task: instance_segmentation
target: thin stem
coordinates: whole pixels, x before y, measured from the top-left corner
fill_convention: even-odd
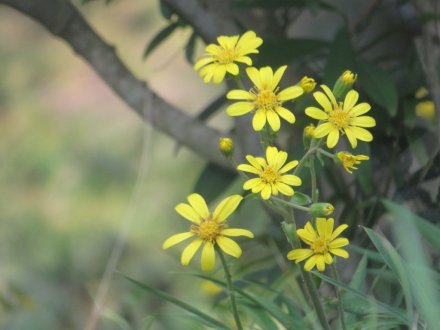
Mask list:
[[[339,288],[335,287],[335,293],[337,298],[338,304],[338,310],[340,318],[341,325],[343,330],[344,330],[348,329],[346,327],[344,313],[342,303],[342,301]],[[338,273],[334,262],[331,266],[333,275],[336,281],[340,281]]]
[[[291,208],[297,209],[306,212],[310,212],[310,208],[308,207],[301,206],[284,200],[276,197],[271,196],[271,200],[278,202],[281,204],[282,204]]]
[[[318,151],[320,153],[323,155],[324,155],[332,159],[335,159],[335,155],[329,152],[328,152],[321,148],[319,148]]]
[[[312,156],[309,163],[310,163],[310,167],[311,183],[311,188],[312,192],[311,194],[312,198],[312,202],[315,203],[318,201],[317,181],[316,175],[315,164],[314,156]]]
[[[228,293],[231,301],[232,312],[233,312],[235,322],[238,330],[243,330],[243,328],[240,320],[238,311],[235,298],[235,294],[232,282],[232,278],[224,256],[221,250],[216,246],[216,249],[220,257],[221,262],[224,270],[226,282],[227,282]]]

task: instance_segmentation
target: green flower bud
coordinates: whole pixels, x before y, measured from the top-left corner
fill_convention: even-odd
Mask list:
[[[334,212],[334,207],[332,204],[328,203],[315,203],[311,205],[309,213],[314,217],[324,217],[330,215]]]
[[[338,79],[335,84],[333,90],[335,97],[339,100],[343,99],[348,91],[349,91],[355,82],[357,78],[357,74],[349,70],[345,70],[342,74]]]

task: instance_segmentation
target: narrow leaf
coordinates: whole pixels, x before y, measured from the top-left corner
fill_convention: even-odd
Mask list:
[[[188,41],[185,47],[185,57],[189,64],[194,64],[194,58],[193,60],[194,55],[195,45],[197,37],[197,35],[193,30],[193,32],[188,40]]]
[[[167,26],[156,34],[150,42],[146,48],[144,52],[143,57],[145,59],[150,55],[152,51],[158,47],[167,37],[169,37],[180,24],[180,22],[174,22]]]

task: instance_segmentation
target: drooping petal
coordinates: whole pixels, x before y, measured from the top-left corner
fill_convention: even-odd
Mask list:
[[[345,132],[350,144],[352,148],[356,148],[357,144],[357,140],[351,128],[348,127],[344,129]]]
[[[202,239],[194,239],[183,251],[181,257],[181,264],[185,266],[187,266],[201,245],[203,241]]]
[[[204,199],[201,195],[195,193],[190,195],[187,198],[190,205],[191,205],[195,212],[196,212],[200,215],[202,219],[206,219],[210,216],[210,212],[206,203]]]
[[[347,228],[348,228],[348,226],[347,224],[343,224],[339,226],[338,226],[333,232],[330,238],[331,241],[335,239],[337,237]]]
[[[253,94],[249,93],[248,91],[242,90],[231,90],[226,94],[227,99],[240,100],[249,100],[253,99]]]
[[[260,131],[265,126],[266,122],[266,112],[263,110],[257,110],[253,118],[252,125],[253,123],[253,129],[256,131]]]
[[[250,68],[246,68],[246,72],[249,78],[255,86],[259,89],[261,89],[260,73],[259,72],[255,67],[248,67]]]
[[[205,244],[202,251],[201,260],[201,267],[203,271],[207,272],[213,270],[215,266],[215,251],[213,243],[209,242],[205,242]]]
[[[277,107],[275,111],[276,111],[279,116],[288,122],[292,124],[295,122],[295,117],[293,113],[287,109],[283,107]]]
[[[330,249],[330,252],[335,255],[343,258],[347,258],[349,257],[349,253],[345,250],[341,249],[337,248],[339,249]]]
[[[226,74],[226,69],[225,65],[218,65],[214,72],[213,76],[213,80],[215,84],[220,84],[223,80]]]
[[[339,130],[335,128],[330,131],[327,138],[327,147],[329,148],[333,148],[337,143],[339,139]],[[315,132],[316,134],[316,129]]]
[[[373,140],[373,136],[372,135],[369,131],[365,129],[360,127],[355,127],[353,126],[349,128],[353,133],[356,138],[362,141],[369,142],[370,142]]]
[[[330,253],[326,253],[325,255],[324,253],[324,260],[326,264],[331,264],[333,263],[333,259]]]
[[[346,111],[350,111],[356,103],[358,100],[359,96],[358,92],[354,90],[350,90],[346,95],[343,104],[343,110]]]
[[[315,128],[314,135],[315,138],[321,138],[329,134],[334,128],[334,126],[330,123],[326,122],[326,123],[321,124]]]
[[[275,111],[267,111],[266,114],[267,120],[273,131],[275,132],[279,131],[280,127],[280,121],[279,117]]]
[[[289,100],[294,99],[302,95],[304,91],[303,90],[300,86],[292,86],[283,90],[277,94],[277,99],[280,101],[285,101]]]
[[[360,103],[353,107],[350,112],[350,115],[355,117],[364,114],[369,111],[370,111],[371,107],[368,103]]]
[[[243,184],[243,188],[244,190],[248,190],[252,189],[256,186],[260,184],[262,182],[261,178],[257,177],[259,178],[253,178],[248,180]]]
[[[301,179],[297,176],[293,175],[283,175],[281,178],[281,182],[282,182],[289,185],[296,186],[300,186],[302,183]]]
[[[304,266],[304,269],[307,271],[311,271],[315,266],[317,261],[317,257],[316,255],[312,255],[306,262]]]
[[[375,119],[369,116],[362,116],[358,117],[352,118],[350,124],[354,126],[367,127],[372,127],[376,126],[376,122]]]
[[[281,79],[284,74],[284,73],[287,68],[287,66],[285,65],[283,66],[282,66],[276,70],[273,76],[272,84],[271,88],[272,92],[278,85]]]
[[[331,249],[335,249],[338,248],[343,247],[349,244],[349,240],[348,239],[343,237],[339,237],[330,242],[329,246]]]
[[[225,236],[234,236],[232,237],[239,236],[245,236],[253,239],[254,235],[251,231],[245,229],[237,228],[228,228],[222,230],[221,234]]]
[[[309,249],[294,249],[296,250],[292,250],[287,254],[287,258],[290,260],[294,260],[297,264],[298,263],[308,258],[313,255],[313,250]]]
[[[269,199],[271,195],[271,188],[270,184],[266,184],[262,190],[261,191],[261,197],[265,200]]]
[[[202,219],[201,218],[199,214],[189,205],[185,203],[179,203],[175,208],[176,212],[180,214],[181,216],[190,221],[195,223],[200,224]]]
[[[216,239],[216,242],[223,251],[228,254],[236,258],[240,257],[242,253],[242,251],[240,247],[236,242],[231,239],[227,237],[226,237],[221,236]]]
[[[312,118],[320,120],[325,120],[329,118],[329,115],[320,109],[315,107],[307,107],[305,111],[306,115],[307,115]]]
[[[316,255],[316,265],[318,270],[322,272],[325,270],[325,266],[324,255],[320,254],[318,255]]]
[[[330,101],[327,96],[323,93],[319,91],[315,92],[314,91],[313,95],[315,99],[327,113],[332,111],[333,109],[332,105]],[[317,107],[316,109],[318,109]]]
[[[236,102],[228,106],[226,111],[229,116],[240,116],[248,113],[254,109],[254,104],[250,102]]]
[[[233,213],[240,203],[242,201],[243,197],[240,195],[233,195],[226,198],[221,202],[219,204],[215,209],[213,215],[213,219],[218,222],[222,222]]]
[[[281,174],[285,173],[289,171],[298,165],[298,161],[297,160],[293,160],[284,165],[279,171],[280,175]]]
[[[259,174],[259,170],[252,166],[247,164],[240,164],[237,168],[238,170],[251,173],[258,174]]]
[[[239,71],[239,68],[237,64],[233,63],[230,63],[226,65],[226,71],[233,75],[238,75]]]
[[[163,244],[162,248],[164,249],[168,249],[168,248],[177,244],[185,240],[190,237],[194,236],[194,233],[190,232],[183,232],[185,233],[180,233],[173,235],[166,240]]]

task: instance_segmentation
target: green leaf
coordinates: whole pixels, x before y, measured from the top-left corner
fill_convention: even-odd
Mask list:
[[[208,163],[199,176],[196,183],[194,188],[192,191],[196,192],[202,195],[205,199],[208,204],[214,200],[224,192],[232,183],[237,178],[237,174],[233,172],[223,168],[219,166],[214,163]]]
[[[181,25],[181,23],[179,22],[175,22],[170,24],[157,33],[150,42],[146,48],[144,52],[143,57],[145,59],[150,55],[152,51],[158,47],[161,43],[173,33],[175,29]]]
[[[309,205],[313,202],[312,201],[311,197],[307,195],[297,191],[295,191],[294,195],[291,197],[290,202],[292,203],[300,206]]]
[[[153,287],[147,285],[137,281],[124,274],[121,273],[125,278],[137,286],[148,292],[153,294],[160,298],[165,300],[193,314],[201,318],[211,326],[217,329],[223,329],[227,330],[230,329],[226,325],[188,304],[171,296],[167,293],[163,291]]]
[[[267,313],[264,309],[258,308],[254,306],[256,305],[247,305],[245,302],[246,309],[249,314],[250,314],[253,321],[254,322],[259,325],[261,329],[273,330],[277,330],[279,329],[275,322],[272,319]]]
[[[408,275],[404,263],[401,257],[388,240],[371,229],[363,227],[373,244],[379,252],[387,265],[392,271],[399,281],[404,293],[406,306],[407,316],[409,320],[412,320],[412,301],[413,301]]]
[[[194,55],[195,45],[197,37],[197,35],[193,30],[193,32],[188,40],[188,41],[185,47],[185,57],[189,64],[194,64],[194,58],[193,60]]]
[[[393,81],[389,78],[389,74],[376,65],[358,58],[356,65],[356,69],[358,74],[358,79],[360,84],[368,96],[379,105],[383,107],[388,113],[392,117],[397,114],[398,102],[398,96],[397,89]]]
[[[332,87],[336,81],[342,73],[346,70],[350,70],[355,71],[355,58],[353,49],[350,40],[350,35],[345,25],[337,34],[333,42],[330,47],[330,53],[328,57],[324,72],[324,83]]]
[[[335,280],[321,273],[312,270],[312,273],[326,282],[349,292],[364,300],[366,302],[375,306],[377,310],[387,314],[399,320],[404,324],[409,324],[409,322],[405,315],[399,310],[393,307],[379,301],[359,291],[354,289],[347,285],[341,282]]]
[[[162,0],[159,1],[161,15],[167,20],[170,20],[172,17],[174,13],[173,9],[166,3]]]

